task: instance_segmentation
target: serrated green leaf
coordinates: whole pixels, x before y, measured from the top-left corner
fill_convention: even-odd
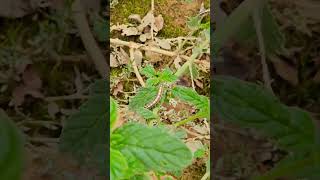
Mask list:
[[[191,163],[192,157],[191,151],[188,149],[184,143],[175,137],[170,135],[162,130],[154,127],[148,127],[144,125],[140,124],[134,124],[130,123],[123,126],[115,131],[115,133],[120,134],[126,138],[120,143],[125,145],[120,150],[126,158],[131,157],[145,166],[147,170],[160,171],[158,172],[179,170],[184,168]]]
[[[203,23],[200,25],[200,29],[204,29],[205,32],[203,33],[207,35],[204,36],[209,36],[208,40],[209,38],[210,40],[210,21],[209,21],[205,23]]]
[[[311,117],[301,110],[296,108],[290,108],[284,105],[274,96],[262,87],[255,84],[243,81],[230,77],[216,76],[213,83],[216,85],[212,88],[215,113],[219,115],[224,120],[233,122],[247,128],[257,128],[262,134],[276,139],[279,145],[288,150],[301,152],[311,149],[315,141],[314,136],[314,128]]]
[[[192,16],[194,17],[189,17],[187,23],[187,27],[192,30],[198,30],[200,28],[201,22],[202,19],[198,16]]]
[[[177,80],[177,76],[175,76],[171,70],[167,68],[165,69],[160,73],[159,72],[160,76],[159,74],[159,80],[162,82],[170,82],[168,83],[175,82]]]
[[[21,135],[18,129],[17,128],[2,109],[0,109],[0,179],[7,180],[20,180],[21,178],[23,167],[23,144]]]
[[[137,109],[137,110],[141,116],[145,119],[154,119],[158,117],[151,111],[151,110],[143,108],[141,108]]]
[[[188,3],[191,3],[195,0],[183,0]]]
[[[129,179],[132,180],[152,180],[152,178],[148,175],[137,175],[131,178]]]
[[[127,161],[126,159],[120,151],[116,150],[111,148],[110,151],[110,180],[118,180],[123,178],[124,176],[125,178],[125,172],[127,171],[128,167]]]
[[[186,102],[193,105],[198,109],[205,114],[206,117],[210,116],[209,115],[209,99],[206,97],[198,94],[197,92],[190,88],[181,86],[177,86],[172,90],[172,94],[177,97]]]
[[[110,147],[113,148],[118,149],[119,147],[120,145],[121,147],[121,142],[123,141],[124,137],[119,134],[112,134],[111,136],[110,143]]]
[[[108,104],[106,91],[107,91],[106,85],[106,81],[101,80],[96,82],[95,82],[91,89],[91,93],[88,101],[81,106],[78,112],[70,116],[67,120],[62,132],[60,139],[60,147],[62,151],[70,152],[80,159],[78,160],[84,160],[89,154],[92,159],[96,159],[97,162],[101,160],[101,156],[96,156],[92,153],[99,147],[105,147],[102,145],[105,145],[109,136],[107,128],[107,120],[108,118],[106,105]],[[105,163],[105,166],[100,168],[103,168],[107,165]]]
[[[146,87],[150,87],[158,85],[160,82],[159,78],[151,78],[147,79],[146,83]]]
[[[142,69],[141,74],[145,75],[146,77],[151,78],[156,76],[156,72],[154,68],[152,67],[154,66],[148,65]]]
[[[110,96],[110,128],[112,129],[117,120],[117,112],[118,114],[117,109],[117,105],[116,101],[112,98]]]
[[[158,91],[157,87],[156,87],[152,86],[154,87],[149,87],[141,88],[134,97],[130,99],[129,106],[130,109],[136,111],[138,113],[139,113],[138,111],[142,108],[148,103],[152,101],[156,96]]]

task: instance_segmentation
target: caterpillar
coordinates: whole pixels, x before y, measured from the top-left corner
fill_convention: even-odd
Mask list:
[[[148,109],[152,107],[159,102],[162,97],[164,89],[164,86],[161,84],[160,83],[159,89],[157,93],[157,95],[153,101],[145,105],[145,108]]]

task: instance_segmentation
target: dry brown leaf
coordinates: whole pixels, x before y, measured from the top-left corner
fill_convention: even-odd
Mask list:
[[[137,66],[140,67],[141,67],[142,60],[143,56],[142,52],[140,50],[136,49],[134,52],[134,60]]]
[[[291,66],[287,63],[276,56],[273,56],[269,58],[272,62],[278,75],[282,78],[287,81],[292,85],[296,86],[298,83],[298,73],[296,69]]]
[[[9,104],[9,106],[13,106],[17,107],[22,105],[24,101],[25,93],[25,88],[22,84],[21,86],[19,86],[15,88],[14,89],[12,95],[12,99]]]
[[[195,62],[197,65],[199,70],[205,72],[205,73],[209,73],[210,71],[210,62],[205,60],[196,60]]]
[[[209,129],[208,128],[204,126],[197,125],[193,127],[192,127],[196,132],[202,134],[202,135],[209,134]]]
[[[141,42],[145,42],[149,39],[151,39],[151,33],[150,32],[146,32],[148,33],[141,34],[139,38],[139,39]]]
[[[139,37],[139,39],[141,42],[145,42],[147,39],[146,35],[145,34],[141,34]]]
[[[25,60],[21,62],[16,63],[15,66],[16,71],[18,74],[22,74],[26,69],[28,66],[32,64],[32,61],[28,59],[29,60]]]
[[[164,22],[164,20],[161,14],[159,15],[155,18],[154,27],[154,31],[158,32],[159,31],[163,28]]]
[[[187,147],[191,150],[192,153],[196,152],[197,150],[203,147],[203,146],[202,142],[198,140],[193,140],[195,141],[190,141],[186,142]]]
[[[169,41],[165,39],[163,39],[155,38],[155,43],[156,41],[157,45],[164,49],[169,50],[171,50],[171,46]]]
[[[142,22],[141,18],[139,14],[131,14],[128,18],[137,22],[140,23]]]
[[[176,69],[180,69],[181,67],[180,63],[182,62],[182,58],[181,60],[180,56],[177,56],[174,60],[174,64]]]
[[[118,67],[120,65],[115,56],[113,53],[110,53],[110,66],[113,67]]]
[[[23,84],[20,85],[15,88],[14,89],[12,93],[12,99],[9,103],[9,106],[13,106],[17,107],[22,105],[24,102],[26,94],[27,95],[31,95],[32,97],[39,98],[43,98],[44,96],[40,91],[40,90],[42,86],[42,82],[40,78],[36,72],[30,67],[29,66],[23,74],[22,73]]]
[[[35,11],[30,7],[30,3],[29,1],[21,0],[1,0],[0,11],[0,17],[15,18],[23,17],[24,16],[33,12]]]
[[[122,34],[120,35],[125,36],[129,36],[138,35],[139,33],[137,28],[135,27],[129,27],[127,28],[126,28],[122,30]]]
[[[110,28],[110,32],[115,31],[122,31],[123,29],[127,29],[128,27],[128,25],[122,24],[120,25],[112,25]]]
[[[203,83],[197,79],[194,79],[195,84],[200,88],[203,89]]]
[[[128,64],[128,63],[130,59],[129,55],[126,53],[124,49],[120,47],[120,51],[119,55],[121,55],[117,57],[119,57],[118,62],[119,60],[120,65],[127,64]]]
[[[56,114],[60,111],[59,108],[59,106],[54,102],[50,102],[48,105],[47,110],[48,108],[48,113],[51,118],[54,119]]]
[[[162,58],[161,54],[155,53],[156,52],[146,51],[145,54],[146,58],[150,61],[148,62],[154,63],[158,62],[162,60]]]
[[[23,74],[22,73],[22,78],[24,83],[28,88],[33,89],[40,89],[42,86],[42,82],[39,76],[33,68],[29,66]]]
[[[115,96],[117,96],[119,92],[123,91],[123,84],[124,83],[120,82],[116,85],[115,86],[113,90],[113,93],[111,93]]]
[[[140,25],[139,24],[138,29],[141,33],[144,29],[145,28],[150,25],[154,22],[154,17],[152,13],[151,12],[150,10],[144,18],[143,16],[143,18]]]

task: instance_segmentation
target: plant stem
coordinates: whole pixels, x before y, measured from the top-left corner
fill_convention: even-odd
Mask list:
[[[84,10],[80,0],[75,0],[73,3],[72,7],[73,13],[73,17],[76,25],[78,29],[83,43],[86,50],[92,59],[95,65],[95,66],[101,77],[105,78],[109,73],[109,67],[105,58],[100,48],[97,44],[93,36],[89,26],[88,21],[86,17],[86,13]]]
[[[192,64],[196,58],[197,58],[199,54],[197,53],[193,53],[189,60],[185,63],[183,65],[180,69],[179,68],[175,74],[178,78],[179,77],[183,75],[188,68],[190,64]]]
[[[264,83],[267,89],[273,94],[274,94],[273,90],[272,89],[270,75],[268,68],[268,65],[266,61],[266,51],[264,39],[262,31],[262,25],[261,21],[263,8],[264,3],[262,2],[258,3],[256,4],[258,4],[256,9],[253,12],[253,18],[256,31],[256,34],[258,38],[259,48],[261,59],[262,69],[263,73],[263,77]]]
[[[132,48],[131,47],[129,51],[130,53],[130,60],[132,64],[133,68],[137,78],[138,78],[139,81],[143,88],[144,86],[145,88],[145,84],[143,80],[143,79],[140,74],[136,63],[134,57],[134,49]]]
[[[201,117],[201,114],[198,113],[194,115],[189,117],[189,118],[186,119],[176,123],[173,125],[176,127],[180,126],[194,120]]]

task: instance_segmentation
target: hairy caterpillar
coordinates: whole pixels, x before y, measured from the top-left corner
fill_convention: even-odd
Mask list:
[[[164,85],[160,84],[159,89],[157,93],[157,95],[154,100],[146,105],[145,104],[145,108],[149,109],[150,108],[152,107],[159,102],[162,97],[164,89]]]

